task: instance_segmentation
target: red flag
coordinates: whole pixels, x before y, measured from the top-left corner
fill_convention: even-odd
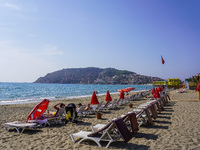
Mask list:
[[[162,56],[161,54],[161,56],[162,64],[166,63],[165,62]]]

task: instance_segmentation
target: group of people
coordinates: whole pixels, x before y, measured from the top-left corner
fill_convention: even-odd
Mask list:
[[[84,110],[86,111],[93,108],[91,106],[90,104],[91,103],[88,103],[86,108]],[[76,111],[78,112],[82,105],[83,104],[79,103],[77,108]]]
[[[65,104],[63,103],[59,103],[54,106],[54,107],[56,110],[56,112],[51,112],[48,114],[55,116],[56,116],[58,112],[61,108],[65,108]],[[93,108],[91,106],[90,103],[88,103],[86,108],[85,109],[86,112],[88,110]],[[77,106],[76,111],[77,112],[78,112],[82,105],[80,102]]]

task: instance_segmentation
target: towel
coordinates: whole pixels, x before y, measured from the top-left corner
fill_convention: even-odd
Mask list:
[[[120,118],[117,119],[113,121],[115,123],[116,127],[118,130],[121,136],[121,137],[124,141],[126,143],[131,140],[133,136],[132,135],[130,131],[128,129],[126,125],[122,119]]]

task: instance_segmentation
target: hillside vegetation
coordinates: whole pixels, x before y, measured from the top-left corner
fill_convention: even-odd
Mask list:
[[[64,69],[50,73],[43,77],[38,78],[35,82],[36,83],[53,83],[72,84],[145,84],[152,83],[154,79],[155,80],[159,81],[164,79],[162,79],[157,77],[146,76],[137,74],[137,73],[125,70],[119,70],[112,68],[108,68],[104,69],[92,67],[87,67],[89,68],[74,68]]]

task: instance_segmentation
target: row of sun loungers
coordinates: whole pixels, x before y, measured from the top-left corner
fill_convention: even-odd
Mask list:
[[[157,117],[157,113],[162,111],[162,109],[167,102],[168,102],[167,95],[163,95],[161,98],[150,101],[142,104],[132,110],[132,112],[128,112],[127,114],[123,115],[118,118],[114,118],[110,120],[108,124],[98,124],[94,126],[91,127],[92,131],[91,132],[85,131],[81,131],[70,135],[71,138],[73,142],[76,142],[74,137],[78,138],[82,138],[81,139],[78,143],[79,144],[83,141],[88,140],[92,140],[92,141],[96,142],[99,147],[103,146],[99,143],[102,141],[106,141],[108,142],[106,146],[107,149],[111,143],[116,141],[120,139],[121,137],[124,142],[128,142],[133,136],[133,134],[137,133],[139,131],[139,127],[145,124],[148,124],[153,125],[153,119],[155,120]]]
[[[12,128],[16,129],[18,133],[22,133],[25,129],[29,128],[30,129],[34,129],[39,127],[43,127],[47,125],[51,125],[53,123],[59,124],[63,122],[61,121],[64,119],[66,119],[66,113],[64,108],[61,108],[57,114],[58,115],[54,116],[47,114],[43,114],[40,118],[34,119],[29,118],[26,122],[21,122],[17,121],[5,123],[4,126],[5,130],[8,131]],[[128,101],[133,100],[136,98],[138,98],[142,95],[141,94],[137,94],[133,96],[125,99],[115,99],[113,102],[109,101],[105,104],[104,105],[102,100],[99,104],[92,109],[87,109],[89,110],[85,111],[86,105],[83,105],[79,111],[78,114],[80,117],[92,114],[94,114],[97,112],[112,109],[116,108],[118,106],[126,104]],[[37,108],[39,109],[35,109],[36,113],[39,112],[40,114],[41,109]],[[44,100],[44,104],[40,104],[43,105],[46,103],[48,103],[48,100]]]
[[[95,114],[97,112],[103,111],[106,110],[113,109],[118,106],[118,101],[116,98],[113,102],[109,101],[104,104],[103,105],[103,101],[102,101],[97,105],[90,108],[92,109],[87,109],[89,110],[85,111],[86,105],[82,105],[77,113],[78,113],[79,118],[80,117],[88,115]]]
[[[157,115],[157,111],[161,113],[161,110],[167,102],[167,98],[163,96],[162,98],[155,100],[142,104],[136,108],[135,108],[130,112],[117,118],[112,119],[107,125],[105,124],[98,124],[92,127],[92,131],[90,132],[81,131],[77,133],[71,134],[72,141],[75,142],[74,137],[78,137],[83,139],[78,142],[80,143],[86,139],[90,139],[94,141],[101,147],[100,141],[108,141],[107,148],[113,142],[118,140],[121,138],[126,142],[128,142],[136,132],[138,132],[140,126],[147,123],[153,125],[153,119],[156,119]],[[66,120],[66,110],[61,108],[57,114],[57,116],[52,116],[47,114],[43,114],[41,118],[36,120],[32,120],[29,118],[26,123],[18,122],[18,121],[6,123],[4,125],[5,130],[8,131],[12,128],[16,129],[18,133],[22,133],[25,129],[29,128],[30,129],[35,129],[39,127],[43,127],[47,125],[51,125],[52,122],[57,123],[61,123],[65,118]],[[129,97],[125,100],[121,99],[117,99],[112,102],[107,102],[104,106],[102,103],[104,102],[102,102],[93,109],[89,109],[89,110],[85,112],[83,111],[78,114],[80,115],[95,114],[95,112],[97,112],[115,108],[115,107],[120,106],[120,103],[125,104],[130,101],[135,99],[136,98],[148,95],[148,94],[143,93],[143,95],[137,95]],[[36,111],[40,112],[40,109],[36,109]],[[87,106],[83,106],[83,108],[85,107]],[[132,132],[131,134],[129,133]],[[98,136],[101,135],[100,137]]]
[[[91,132],[83,131],[78,132],[70,135],[71,138],[74,143],[75,141],[75,137],[80,138],[79,145],[82,141],[87,140],[91,140],[95,142],[96,142],[99,147],[101,147],[103,146],[99,143],[102,141],[106,141],[108,142],[106,146],[107,149],[111,143],[116,141],[120,139],[121,137],[126,143],[131,139],[132,139],[134,133],[135,133],[139,130],[137,127],[136,117],[135,113],[131,113],[129,114],[128,114],[122,118],[120,118],[114,119],[107,124],[100,124],[96,126],[92,127],[92,131]],[[125,123],[129,122],[129,129],[128,127]]]
[[[124,98],[126,99],[121,99],[121,98],[113,100],[114,101],[109,101],[104,104],[103,105],[103,101],[101,101],[98,105],[91,107],[93,109],[87,109],[89,110],[85,111],[86,105],[82,105],[77,113],[79,114],[76,114],[80,117],[87,116],[87,115],[96,114],[94,113],[106,110],[114,109],[119,106],[125,105],[126,104],[130,101],[133,100],[138,99],[145,96],[150,94],[150,92],[149,91],[145,91],[147,92],[138,93],[129,97]]]

